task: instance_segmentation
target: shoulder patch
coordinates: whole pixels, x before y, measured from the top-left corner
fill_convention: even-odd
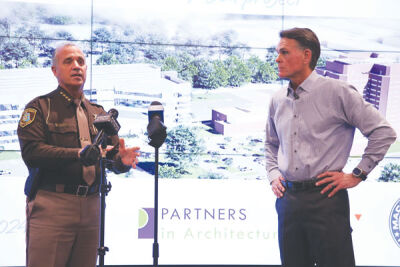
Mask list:
[[[34,121],[37,111],[36,109],[32,108],[26,108],[23,113],[19,122],[19,126],[23,128],[30,124]]]

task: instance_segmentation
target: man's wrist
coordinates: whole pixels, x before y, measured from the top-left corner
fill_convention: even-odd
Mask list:
[[[268,179],[270,182],[270,184],[276,179],[280,177],[282,177],[282,175],[278,168],[275,168],[271,170],[268,173]]]
[[[358,167],[357,167],[353,169],[352,174],[353,176],[358,178],[362,180],[363,181],[365,181],[367,178],[367,173],[360,168]]]

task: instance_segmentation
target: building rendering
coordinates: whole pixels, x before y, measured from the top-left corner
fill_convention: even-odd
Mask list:
[[[148,106],[154,101],[160,102],[164,105],[165,124],[170,127],[179,124],[190,123],[191,113],[191,92],[192,88],[190,84],[178,78],[176,72],[162,72],[159,67],[149,64],[126,64],[122,65],[94,65],[92,71],[92,77],[91,81],[89,69],[84,91],[86,97],[103,106],[106,111],[115,107],[119,112],[118,119],[121,125],[120,135],[135,133],[139,135],[144,134],[148,122],[147,117]],[[12,69],[0,70],[0,90],[2,97],[0,101],[0,150],[19,150],[19,144],[16,131],[20,117],[26,104],[35,97],[48,93],[57,88],[57,82],[49,68],[35,68],[33,69]]]
[[[385,63],[376,53],[372,53],[369,57],[363,58],[342,58],[335,60],[326,62],[326,67],[315,70],[321,75],[328,77],[345,81],[355,86],[362,95],[365,100],[375,106],[381,113],[392,125],[398,132],[400,129],[400,106],[397,104],[400,103],[400,63]]]

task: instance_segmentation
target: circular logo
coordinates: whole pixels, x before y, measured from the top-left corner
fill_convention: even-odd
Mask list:
[[[139,209],[139,229],[140,229],[146,226],[149,220],[149,216],[146,210],[142,209]]]
[[[389,225],[391,233],[392,236],[396,244],[400,247],[400,198],[394,205],[390,214],[389,221]]]

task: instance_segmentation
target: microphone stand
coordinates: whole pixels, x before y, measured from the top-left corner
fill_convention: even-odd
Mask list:
[[[99,267],[104,267],[104,257],[107,251],[109,251],[109,248],[104,246],[105,226],[105,209],[106,205],[105,202],[105,198],[108,193],[111,189],[111,183],[107,183],[106,172],[105,167],[106,169],[106,163],[111,161],[106,159],[106,152],[103,152],[101,156],[100,163],[100,169],[101,169],[99,189],[101,202],[100,205],[100,222],[99,245],[98,251],[99,259]],[[103,136],[102,144],[104,144],[105,139]]]
[[[158,236],[158,180],[159,158],[159,147],[163,144],[167,137],[166,128],[159,116],[154,116],[149,120],[149,124],[147,128],[149,139],[150,140],[149,145],[155,147],[155,163],[154,167],[155,179],[154,207],[154,233],[153,254],[153,266],[156,267],[158,266],[159,251]]]
[[[154,204],[154,233],[153,254],[153,266],[156,267],[158,266],[159,249],[158,238],[158,178],[159,158],[159,148],[155,146],[155,183]]]

